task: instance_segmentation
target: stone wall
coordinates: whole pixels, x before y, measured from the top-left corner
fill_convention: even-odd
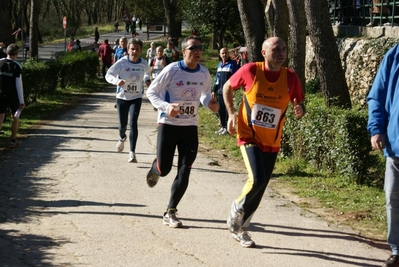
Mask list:
[[[358,104],[362,105],[365,104],[367,94],[373,82],[374,78],[382,59],[386,52],[398,42],[398,39],[386,37],[382,37],[380,38],[337,38],[337,43],[346,79],[353,104],[357,105]],[[307,40],[306,63],[305,77],[307,81],[314,79],[317,75],[316,66],[312,45],[308,36]]]

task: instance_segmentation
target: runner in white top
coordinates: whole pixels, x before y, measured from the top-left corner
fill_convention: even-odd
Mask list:
[[[169,64],[163,70],[153,81],[147,91],[147,95],[153,106],[158,109],[158,126],[157,156],[152,165],[147,175],[147,183],[149,187],[154,187],[158,181],[160,176],[166,176],[171,170],[173,163],[174,154],[177,146],[178,156],[178,168],[176,177],[172,183],[171,194],[168,206],[163,218],[163,224],[173,227],[181,227],[182,223],[176,217],[177,206],[184,194],[188,186],[189,178],[191,167],[196,158],[198,147],[198,111],[200,103],[214,112],[217,112],[219,107],[217,100],[211,97],[211,85],[212,81],[209,71],[203,66],[199,64],[202,54],[202,50],[201,39],[196,36],[189,36],[183,40],[182,45],[183,60]]]
[[[156,56],[152,59],[150,63],[151,69],[151,73],[152,79],[155,79],[158,74],[164,69],[167,64],[167,59],[165,55],[164,56],[164,51],[162,46],[158,46],[156,49]]]
[[[109,68],[105,77],[108,82],[117,86],[116,94],[118,115],[119,119],[119,139],[116,145],[117,152],[122,152],[124,147],[124,142],[126,139],[126,130],[128,118],[129,117],[130,132],[129,136],[130,146],[129,162],[137,162],[135,151],[138,135],[138,128],[137,121],[139,116],[145,84],[149,85],[150,83],[149,69],[147,61],[140,57],[142,51],[143,41],[133,38],[128,41],[128,55],[120,59]]]
[[[147,91],[147,95],[151,102],[158,110],[158,122],[173,125],[198,125],[198,110],[200,102],[207,108],[211,98],[211,77],[208,70],[199,63],[195,70],[189,69],[183,61],[174,62],[166,66],[151,84]],[[177,110],[176,114],[168,115],[168,109],[172,106]]]

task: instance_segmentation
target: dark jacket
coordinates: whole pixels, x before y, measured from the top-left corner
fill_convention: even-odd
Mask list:
[[[215,93],[222,94],[223,92],[223,86],[230,77],[237,71],[238,67],[237,63],[233,60],[230,58],[228,58],[224,65],[222,61],[218,62],[216,77],[214,84],[213,91]]]

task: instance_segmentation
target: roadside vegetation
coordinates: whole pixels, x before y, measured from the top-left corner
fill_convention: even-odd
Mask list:
[[[317,214],[332,223],[342,224],[351,227],[362,236],[371,238],[384,239],[386,234],[386,222],[384,194],[382,188],[384,171],[383,158],[380,154],[370,151],[365,142],[369,137],[364,132],[366,125],[362,125],[365,116],[364,111],[360,108],[355,112],[361,114],[355,116],[360,125],[358,131],[360,146],[365,148],[362,153],[367,154],[368,161],[359,162],[356,168],[349,168],[345,158],[351,158],[350,151],[338,151],[336,156],[332,155],[322,143],[328,143],[322,132],[310,130],[311,123],[304,121],[293,121],[293,117],[288,114],[287,126],[285,130],[290,134],[294,131],[293,124],[296,128],[295,132],[300,132],[308,137],[320,137],[324,140],[316,146],[324,148],[322,153],[317,154],[311,159],[298,156],[298,147],[305,147],[306,140],[299,141],[298,146],[286,146],[287,141],[283,141],[282,149],[276,165],[273,178],[270,183],[270,187],[280,194],[288,198],[301,207]],[[36,99],[26,107],[20,121],[20,138],[23,138],[27,129],[40,125],[41,120],[56,119],[58,115],[79,104],[79,100],[83,94],[104,90],[106,83],[99,79],[94,79],[91,83],[84,86],[74,85],[63,87],[58,86],[55,90],[38,95]],[[201,152],[206,153],[213,159],[213,164],[240,169],[246,173],[241,156],[234,137],[228,135],[224,136],[219,136],[214,133],[219,127],[219,121],[216,115],[205,109],[200,109],[200,125],[199,129]],[[307,84],[306,93],[308,112],[309,117],[316,112],[318,108],[324,107],[323,97],[319,94],[316,81]],[[210,71],[213,78],[218,61],[218,51],[207,48],[203,54],[203,63]],[[10,136],[10,116],[8,115],[3,127],[4,134],[0,136],[0,147],[6,147]],[[91,35],[94,27],[81,27],[78,32],[83,36]],[[112,26],[100,26],[101,32],[112,31]],[[235,105],[238,106],[241,96],[238,91],[235,96]],[[57,38],[45,37],[48,42],[57,41]],[[143,58],[149,45],[146,43],[143,48]],[[330,165],[324,163],[325,157],[329,157]],[[333,134],[335,124],[328,126]],[[319,129],[323,129],[322,125],[313,125]],[[182,36],[189,35],[185,31]],[[166,38],[164,43],[158,45],[166,45]],[[332,113],[330,108],[326,113]],[[335,113],[339,118],[341,113]],[[343,129],[338,129],[344,135]],[[3,152],[0,157],[5,157]]]

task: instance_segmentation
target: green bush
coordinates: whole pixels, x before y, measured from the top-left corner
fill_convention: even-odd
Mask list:
[[[23,78],[24,93],[26,104],[32,103],[36,102],[38,98],[47,94],[55,91],[57,84],[59,68],[55,62],[39,62],[32,60],[27,60],[23,65],[23,70],[22,74]]]
[[[370,181],[371,177],[369,175],[371,169],[376,168],[375,164],[379,164],[374,160],[371,160],[371,149],[369,135],[366,130],[367,118],[367,113],[364,111],[345,110],[336,108],[314,107],[307,107],[307,114],[300,120],[296,119],[293,112],[288,112],[282,140],[281,151],[282,156],[303,159],[308,162],[315,168],[319,170],[342,175],[347,177],[355,183],[362,184],[375,184],[377,181]]]
[[[91,51],[84,51],[76,53],[62,53],[57,59],[46,62],[47,61],[42,61],[28,60],[23,63],[23,75],[24,94],[27,105],[28,104],[36,102],[40,97],[54,92],[59,85],[62,89],[68,86],[80,86],[89,85],[95,79],[99,63],[97,54]]]
[[[320,92],[321,92],[321,88],[320,81],[318,77],[317,77],[312,80],[308,81],[305,86],[305,90],[306,94],[314,94]]]
[[[81,51],[83,52],[69,53],[65,53],[58,59],[58,63],[60,67],[60,71],[59,75],[60,79],[60,87],[64,88],[68,86],[83,85],[87,84],[96,77],[99,62],[97,53],[90,51]]]

